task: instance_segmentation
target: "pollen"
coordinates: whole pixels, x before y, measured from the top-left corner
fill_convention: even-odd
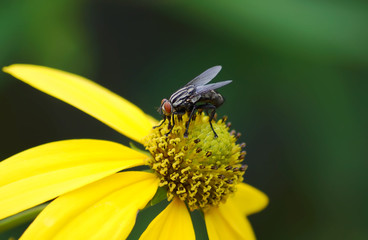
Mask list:
[[[144,139],[145,148],[151,153],[152,158],[149,162],[150,167],[156,173],[160,180],[160,187],[167,187],[167,197],[169,201],[176,196],[187,203],[187,205],[191,211],[198,209],[205,211],[212,207],[217,206],[225,202],[228,197],[236,191],[236,187],[238,183],[242,182],[244,173],[247,166],[241,164],[245,156],[246,152],[241,149],[245,147],[245,143],[237,144],[236,142],[240,135],[233,131],[229,132],[229,124],[226,123],[227,118],[223,118],[217,122],[213,120],[212,125],[218,136],[216,139],[209,123],[209,117],[201,113],[197,113],[196,116],[189,125],[188,138],[184,137],[185,127],[189,116],[183,115],[181,120],[177,119],[171,133],[166,136],[170,129],[168,122],[155,129]]]

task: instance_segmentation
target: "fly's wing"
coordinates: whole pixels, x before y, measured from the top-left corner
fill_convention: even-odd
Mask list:
[[[231,83],[233,81],[231,80],[226,80],[228,81],[224,81],[215,83],[202,86],[200,86],[196,87],[196,90],[195,95],[198,95],[207,92],[211,90],[214,90],[222,87],[226,85]]]
[[[215,66],[213,67],[208,69],[192,80],[185,85],[186,86],[193,85],[197,87],[200,86],[202,86],[209,82],[220,72],[222,67],[220,66]]]

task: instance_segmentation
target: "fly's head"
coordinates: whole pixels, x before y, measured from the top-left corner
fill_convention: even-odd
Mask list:
[[[159,113],[164,115],[166,116],[170,116],[172,113],[172,105],[170,101],[166,99],[163,99],[161,102],[160,108],[158,110]]]

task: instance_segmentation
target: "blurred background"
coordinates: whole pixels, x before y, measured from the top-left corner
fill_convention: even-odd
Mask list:
[[[243,133],[240,141],[248,143],[246,162],[249,166],[244,180],[265,192],[271,200],[267,209],[249,217],[258,239],[368,239],[367,149],[368,143],[367,131],[368,115],[367,107],[368,71],[368,2],[363,0],[311,1],[274,0],[152,1],[95,0],[87,1],[63,0],[20,0],[0,2],[0,67],[16,63],[28,63],[49,66],[81,75],[93,80],[129,100],[156,118],[160,118],[156,110],[162,99],[208,68],[220,64],[224,68],[215,81],[232,79],[233,83],[220,90],[227,102],[218,110],[219,116],[228,115],[234,129]],[[88,115],[17,80],[4,73],[0,73],[0,132],[0,158],[4,159],[23,150],[52,141],[75,138],[92,138],[112,140],[127,144],[129,140]],[[3,233],[0,238],[18,237],[26,226],[22,226],[15,231]],[[199,232],[198,239],[206,239],[205,232]],[[202,226],[202,221],[195,224]]]

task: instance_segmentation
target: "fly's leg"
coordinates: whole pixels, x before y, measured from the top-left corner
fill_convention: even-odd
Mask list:
[[[186,123],[186,129],[184,134],[184,138],[187,138],[188,136],[188,129],[193,116],[193,115],[199,106],[202,106],[200,105],[194,105],[194,106],[190,114],[187,122]]]
[[[209,116],[209,122],[212,130],[214,134],[214,137],[217,138],[218,136],[214,129],[212,125],[212,121],[214,118],[216,111],[216,106],[215,106],[211,104],[208,103],[206,104],[195,106],[195,109],[198,109],[205,110]],[[208,114],[209,110],[213,110],[210,113],[209,112]]]
[[[212,130],[214,134],[214,137],[217,138],[218,136],[214,129],[212,125],[212,121],[215,115],[216,111],[216,107],[214,105],[210,104],[208,104],[207,109],[212,109],[211,113],[209,115],[209,122]]]
[[[175,125],[175,120],[174,116],[177,115],[178,117],[182,115],[184,113],[182,112],[173,112],[171,116],[172,125],[168,133],[165,134],[165,136],[168,136],[172,131]],[[170,123],[169,124],[170,126]]]
[[[171,116],[172,121],[172,125],[168,133],[165,134],[165,136],[168,136],[172,131],[175,125],[174,114],[174,112]]]
[[[163,125],[163,124],[166,120],[166,116],[164,116],[164,118],[162,122],[158,125],[153,127],[153,129],[154,129]]]
[[[172,123],[171,119],[172,115],[168,117],[167,116],[168,122],[168,129],[172,129],[171,121]]]

